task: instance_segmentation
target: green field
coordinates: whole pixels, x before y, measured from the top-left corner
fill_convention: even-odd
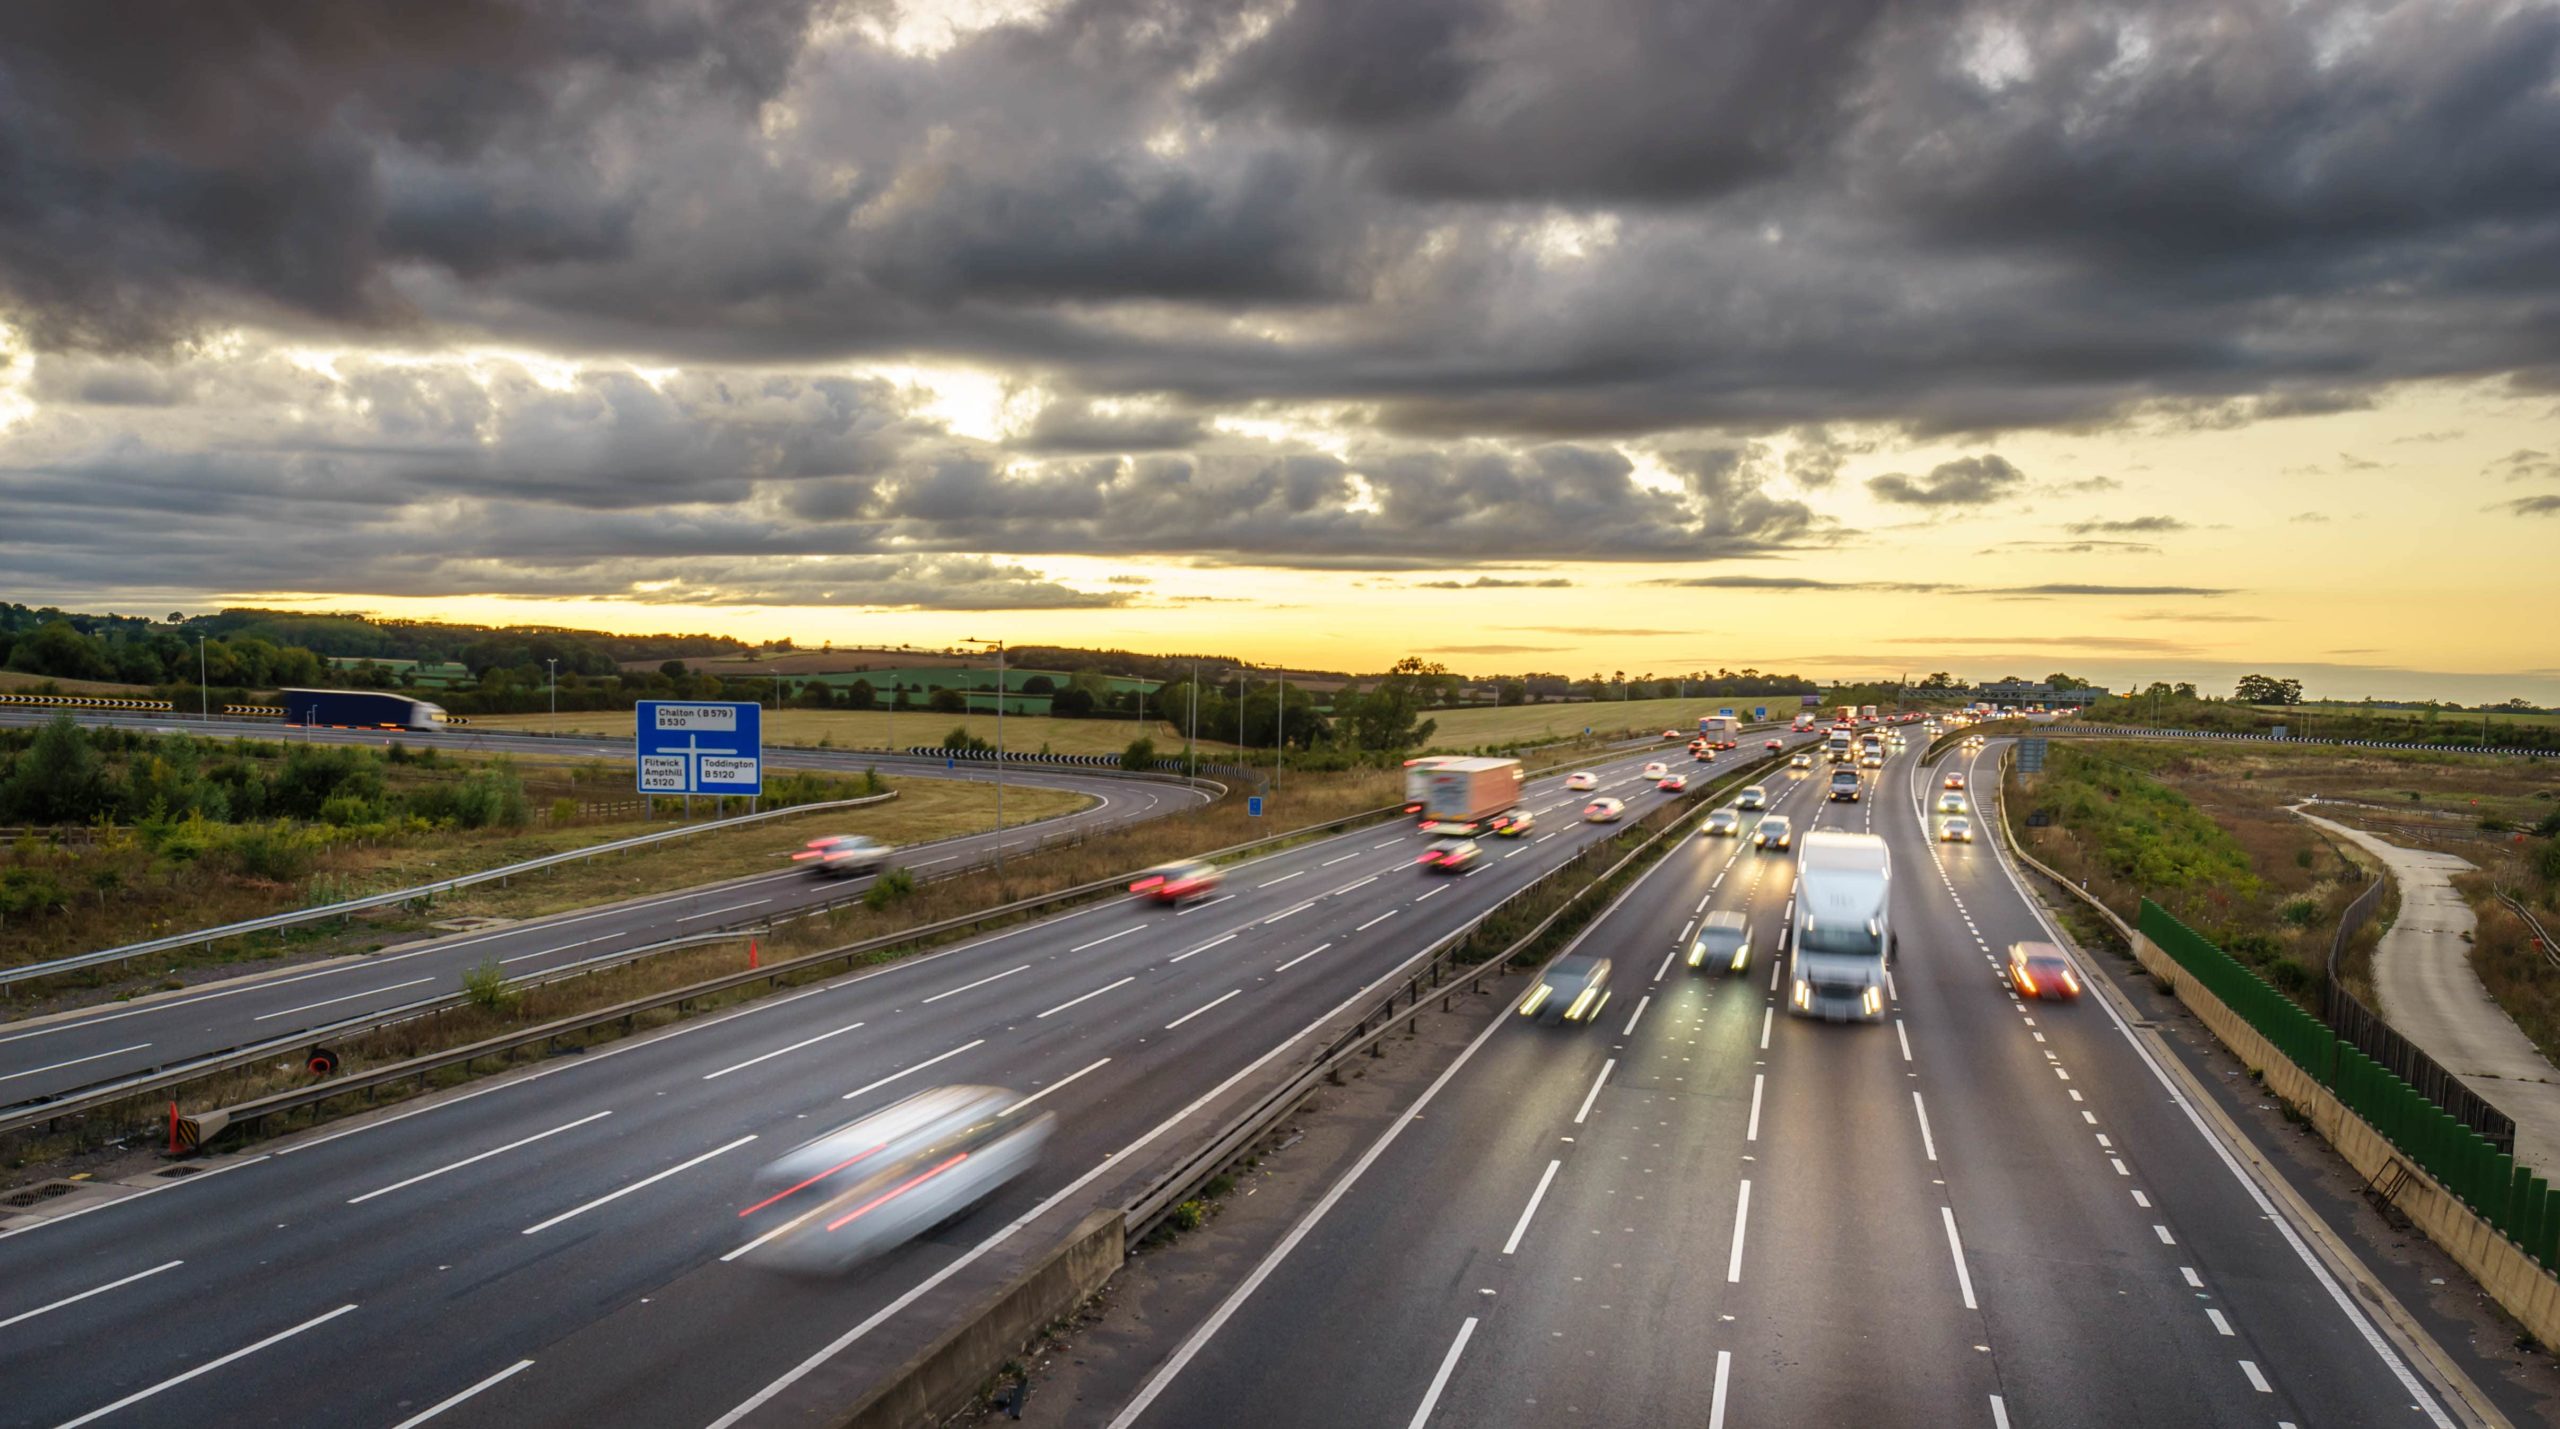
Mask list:
[[[2427,723],[2427,710],[2369,706],[2356,702],[2306,702],[2291,706],[2252,706],[2258,713],[2278,718],[2304,715],[2360,715]],[[2545,728],[2560,727],[2560,714],[2532,711],[2477,711],[2443,710],[2437,713],[2433,723],[2446,729],[2478,728],[2485,718],[2493,727],[2510,726]]]
[[[879,749],[937,746],[955,726],[992,744],[996,738],[996,719],[993,715],[910,712],[768,709],[763,716],[764,737],[769,744]],[[1152,719],[1142,724],[1130,719],[1071,719],[1009,715],[1003,720],[1004,746],[1012,751],[1118,755],[1141,734],[1154,739],[1161,756],[1179,755],[1183,735],[1167,722]],[[474,716],[469,730],[538,730],[627,737],[632,733],[634,715],[620,710],[576,713]],[[1199,746],[1204,750],[1227,750],[1232,745],[1210,740],[1205,729]]]
[[[1698,718],[1729,708],[1748,723],[1753,707],[1767,705],[1772,719],[1789,720],[1804,706],[1792,695],[1587,702],[1500,707],[1475,707],[1429,711],[1427,716],[1437,724],[1428,746],[1436,750],[1464,750],[1483,746],[1556,741],[1579,738],[1587,725],[1597,738],[1678,728],[1685,736],[1694,734]]]

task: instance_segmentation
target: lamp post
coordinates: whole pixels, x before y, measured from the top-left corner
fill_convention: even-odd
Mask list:
[[[200,632],[198,637],[199,649],[199,673],[200,719],[209,723],[209,690],[207,686],[205,645],[205,635]]]
[[[546,657],[547,677],[547,688],[549,696],[550,716],[550,732],[557,733],[556,674],[556,657]]]
[[[1005,647],[1002,641],[971,638],[963,643],[993,647],[998,665],[998,680],[996,690],[996,771],[995,775],[996,821],[995,868],[1000,882],[1003,874],[1002,850],[1003,846],[1002,772],[1004,764],[1003,718],[1005,699]]]

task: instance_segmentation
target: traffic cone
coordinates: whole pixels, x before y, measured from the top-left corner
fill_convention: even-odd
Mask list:
[[[750,957],[749,961],[750,969],[756,969],[759,965],[759,946],[756,939],[750,938]]]

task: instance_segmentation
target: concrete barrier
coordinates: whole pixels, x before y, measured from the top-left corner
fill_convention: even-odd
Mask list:
[[[836,1429],[906,1429],[937,1424],[982,1388],[994,1367],[1013,1359],[1043,1328],[1088,1299],[1120,1268],[1125,1257],[1123,1212],[1115,1206],[1092,1211],[1050,1251],[956,1318],[952,1327],[915,1354],[842,1413],[825,1421]]]
[[[2134,931],[2133,952],[2147,972],[2166,983],[2230,1051],[2263,1077],[2266,1088],[2306,1115],[2315,1129],[2371,1187],[2388,1190],[2390,1203],[2461,1266],[2546,1349],[2560,1347],[2560,1281],[2391,1145],[2379,1131],[2349,1110],[2328,1089],[2254,1029],[2148,937]]]

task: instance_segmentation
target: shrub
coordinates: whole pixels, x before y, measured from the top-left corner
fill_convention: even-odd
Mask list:
[[[864,904],[875,912],[913,895],[916,885],[912,872],[902,868],[890,868],[878,875],[864,897]]]
[[[579,817],[580,805],[576,799],[561,796],[552,802],[549,813],[549,821],[556,825],[569,823]]]
[[[2314,901],[2306,897],[2300,897],[2288,901],[2279,908],[2279,916],[2286,924],[2298,928],[2308,927],[2318,916],[2318,908]]]
[[[230,840],[230,851],[241,872],[250,877],[281,883],[294,883],[309,875],[324,843],[320,835],[280,820],[270,824],[248,826],[237,831]]]
[[[1131,741],[1121,755],[1120,766],[1125,770],[1135,772],[1153,771],[1157,759],[1156,746],[1151,738],[1141,737]]]
[[[485,1011],[500,1012],[512,1007],[520,997],[520,990],[509,984],[507,974],[495,958],[489,958],[466,972],[463,983],[470,1004]]]

